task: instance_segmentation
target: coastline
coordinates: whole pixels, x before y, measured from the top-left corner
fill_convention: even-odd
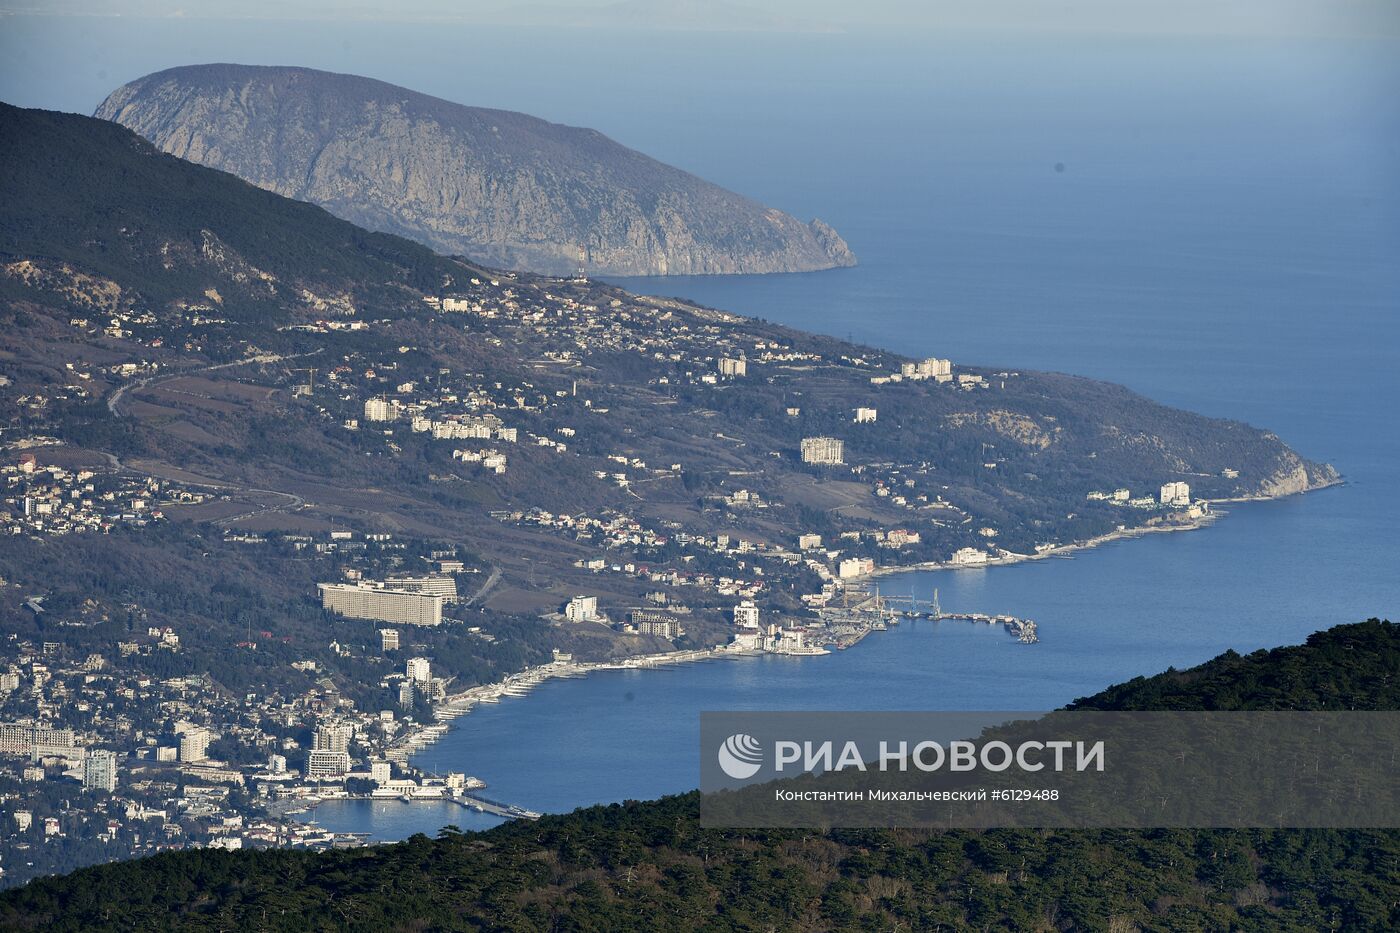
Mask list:
[[[714,660],[725,660],[756,656],[763,652],[724,645],[706,649],[685,649],[597,662],[579,662],[568,659],[557,659],[507,676],[498,681],[471,687],[432,705],[433,723],[419,726],[390,745],[384,757],[409,766],[411,757],[433,744],[450,730],[452,722],[484,703],[495,703],[506,697],[525,698],[536,687],[548,680],[582,678],[599,671],[649,669]],[[1120,540],[1127,540],[1151,534],[1193,531],[1210,526],[1229,512],[1213,512],[1181,523],[1120,529],[1092,538],[1056,546],[1032,555],[1014,554],[973,565],[936,562],[878,568],[873,573],[851,579],[855,583],[903,573],[985,568],[1011,565],[1069,555]],[[1273,501],[1345,484],[1345,479],[1339,475],[1332,479],[1278,495],[1263,495],[1201,500],[1213,506],[1240,503]]]
[[[536,687],[549,680],[581,678],[600,671],[652,669],[715,660],[726,660],[755,656],[762,652],[725,645],[706,649],[685,649],[597,662],[578,662],[571,659],[558,659],[507,676],[500,681],[474,686],[432,705],[431,709],[435,722],[420,726],[393,742],[385,751],[385,758],[409,766],[411,757],[427,748],[449,731],[454,720],[470,713],[479,705],[497,703],[503,698],[524,698]]]
[[[859,582],[911,572],[927,572],[983,569],[993,567],[1008,566],[1070,555],[1076,552],[1095,548],[1114,541],[1125,540],[1156,533],[1183,532],[1197,530],[1213,524],[1220,516],[1215,513],[1201,518],[1170,525],[1142,526],[1117,530],[1088,539],[1055,546],[1033,554],[1020,554],[1010,553],[1003,557],[989,558],[981,563],[969,564],[959,564],[945,561],[938,561],[878,568],[869,574],[851,578],[851,582]]]
[[[851,582],[857,583],[908,572],[930,572],[952,570],[980,569],[998,566],[1007,566],[1056,557],[1062,557],[1120,540],[1128,540],[1149,534],[1193,531],[1210,526],[1229,513],[1212,511],[1201,517],[1168,525],[1140,526],[1120,529],[1088,539],[1057,545],[1034,554],[1010,554],[975,564],[957,564],[946,561],[938,561],[876,568],[872,573],[852,578]],[[1338,476],[1333,479],[1277,495],[1260,494],[1240,497],[1200,500],[1212,506],[1280,500],[1345,484],[1345,478]]]

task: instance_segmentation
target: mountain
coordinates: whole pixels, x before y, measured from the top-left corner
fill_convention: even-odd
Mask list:
[[[636,564],[689,579],[696,558],[669,540],[668,527],[703,540],[746,541],[750,550],[703,555],[708,572],[734,572],[771,558],[762,587],[789,610],[806,611],[796,594],[822,587],[785,549],[802,532],[842,541],[843,556],[867,556],[886,567],[942,560],[968,546],[1011,561],[1057,546],[1138,530],[1190,527],[1208,519],[1157,507],[1157,491],[1168,481],[1188,481],[1195,499],[1285,495],[1337,481],[1332,467],[1307,461],[1268,431],[1161,406],[1119,386],[1058,374],[955,365],[946,382],[897,378],[906,357],[675,301],[643,298],[599,282],[491,272],[391,235],[369,233],[328,213],[162,152],[119,125],[84,117],[0,107],[0,359],[9,381],[0,429],[96,447],[218,480],[229,489],[273,489],[350,510],[361,523],[405,528],[475,547],[503,572],[514,606],[547,607],[557,595],[534,588],[535,562],[552,569],[554,587],[600,588],[596,575],[574,568],[592,548],[559,545],[562,528],[542,526],[538,514],[624,514],[648,531],[627,548]],[[515,430],[509,470],[481,477],[453,459],[452,423],[488,416]],[[253,363],[317,354],[338,373],[332,391],[307,395],[289,363]],[[830,470],[801,462],[802,441],[813,436],[841,440],[845,462]],[[391,399],[404,415],[371,433],[357,430],[369,399]],[[645,594],[646,578],[632,575],[606,584],[620,601]],[[171,392],[164,381],[199,372],[199,391]],[[918,532],[891,548],[883,535],[891,528]],[[1135,503],[1109,501],[1103,492],[1134,489]],[[878,423],[856,423],[852,411],[878,408]],[[389,469],[397,496],[377,495]],[[747,374],[720,377],[724,359]],[[723,609],[718,593],[694,600]]]
[[[399,844],[332,852],[198,850],[91,868],[0,894],[0,925],[17,930],[198,929],[706,930],[1158,929],[1396,929],[1400,921],[1400,832],[1392,830],[998,830],[989,832],[889,830],[712,830],[699,827],[697,794],[594,808],[470,835],[446,829],[435,841],[419,835]],[[1400,627],[1373,620],[1316,633],[1303,645],[1240,656],[1231,652],[1198,667],[1134,681],[1077,704],[1097,709],[1281,709],[1394,710],[1400,707]]]
[[[582,267],[588,272],[624,275],[798,272],[852,265],[856,260],[841,237],[821,220],[805,223],[620,145],[594,130],[557,125],[520,113],[463,106],[367,78],[296,68],[213,64],[164,70],[124,85],[108,96],[95,115],[130,127],[168,153],[232,173],[270,191],[316,204],[365,228],[407,236],[444,253],[463,254],[494,266],[563,275]]]
[[[159,151],[120,126],[70,114],[21,109],[0,103],[0,254],[23,260],[25,266],[9,266],[0,286],[16,295],[46,291],[82,306],[98,302],[111,309],[150,303],[161,305],[182,298],[205,300],[208,288],[250,307],[284,307],[306,289],[351,293],[359,300],[403,301],[474,269],[398,237],[367,232],[314,206],[262,191],[226,173],[208,170]],[[79,288],[79,277],[103,279],[104,287]]]

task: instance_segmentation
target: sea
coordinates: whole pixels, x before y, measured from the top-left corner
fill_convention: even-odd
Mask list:
[[[884,592],[938,597],[944,609],[1016,614],[1039,623],[1041,643],[1022,646],[999,628],[956,621],[904,623],[846,650],[815,658],[759,657],[548,682],[526,697],[475,710],[414,760],[433,771],[464,771],[486,780],[490,798],[545,812],[686,791],[698,783],[698,715],[702,710],[1049,709],[1124,680],[1199,663],[1221,653],[1297,643],[1319,628],[1398,613],[1400,587],[1400,51],[1394,38],[1048,34],[629,34],[291,23],[270,35],[245,22],[9,17],[15,54],[0,62],[0,97],[13,103],[89,112],[117,84],[161,67],[198,61],[300,64],[370,75],[466,103],[514,109],[596,129],[651,155],[798,216],[831,222],[861,260],[856,268],[797,275],[616,279],[631,291],[674,296],[864,343],[971,364],[1068,372],[1117,382],[1169,404],[1270,429],[1304,455],[1336,465],[1346,484],[1286,500],[1235,505],[1205,530],[1120,540],[1066,557],[1006,567],[911,573],[882,579]],[[309,816],[327,828],[391,840],[453,824],[471,830],[498,822],[449,803],[326,802]]]

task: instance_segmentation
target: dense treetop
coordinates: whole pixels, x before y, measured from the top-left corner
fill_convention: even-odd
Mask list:
[[[445,830],[435,841],[419,835],[401,844],[338,852],[188,852],[88,869],[0,895],[0,925],[16,929],[258,929],[648,930],[1135,929],[1394,929],[1400,922],[1400,834],[1393,831],[797,831],[701,830],[695,794],[595,808],[471,835]],[[1400,627],[1374,620],[1317,633],[1303,645],[1241,656],[1229,653],[1198,667],[1131,681],[1074,704],[1081,709],[1394,709],[1400,664]]]

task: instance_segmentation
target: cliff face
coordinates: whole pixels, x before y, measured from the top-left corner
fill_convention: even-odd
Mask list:
[[[856,259],[838,233],[820,220],[805,223],[615,143],[596,131],[554,124],[519,113],[466,107],[369,79],[298,68],[208,65],[178,68],[150,75],[119,88],[97,109],[96,116],[121,123],[173,155],[232,173],[278,194],[315,203],[360,226],[413,238],[442,252],[463,254],[490,265],[566,275],[578,268],[582,246],[586,271],[622,275],[796,272],[853,265]]]
[[[1281,463],[1277,472],[1260,482],[1258,495],[1270,498],[1277,498],[1306,492],[1341,481],[1340,475],[1332,465],[1307,462],[1289,450],[1287,455],[1280,458]]]

